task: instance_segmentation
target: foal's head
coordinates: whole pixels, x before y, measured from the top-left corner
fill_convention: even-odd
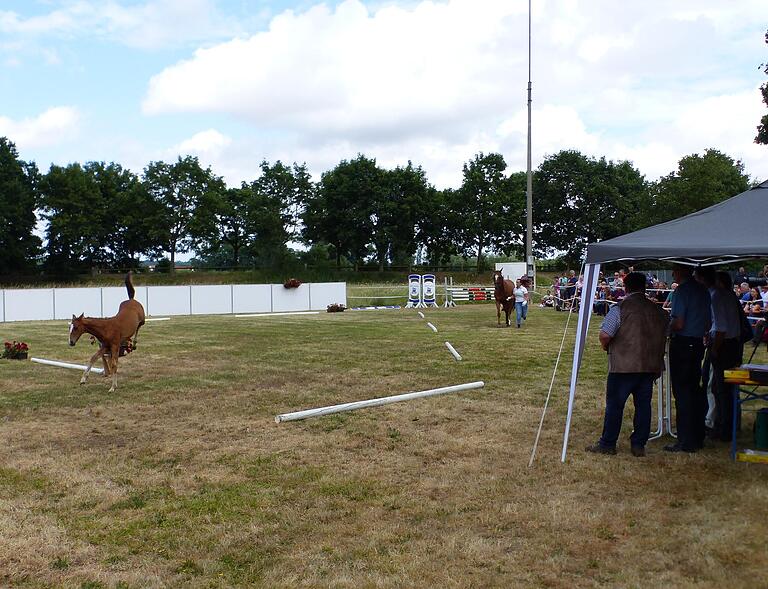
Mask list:
[[[69,335],[69,345],[74,346],[83,333],[85,333],[84,317],[84,313],[77,317],[74,315],[72,316],[72,320],[70,324]]]
[[[497,270],[495,270],[493,275],[493,279],[494,285],[503,285],[504,279],[501,271]]]

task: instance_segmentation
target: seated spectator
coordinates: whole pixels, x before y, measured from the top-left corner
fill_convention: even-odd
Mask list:
[[[542,296],[541,301],[539,306],[542,308],[547,307],[555,307],[555,297],[553,294],[552,289],[548,289],[544,295]]]
[[[678,287],[678,283],[674,282],[671,285],[671,292],[668,292],[666,299],[663,305],[663,309],[667,310],[671,310],[672,303],[675,291]]]
[[[666,283],[662,281],[655,281],[654,286],[655,290],[653,294],[655,295],[654,298],[657,302],[663,305],[666,301],[669,294],[670,294]]]
[[[608,284],[605,282],[599,286],[595,295],[595,300],[593,307],[595,313],[601,316],[606,316],[611,305],[609,304],[610,298],[610,292],[611,290]]]

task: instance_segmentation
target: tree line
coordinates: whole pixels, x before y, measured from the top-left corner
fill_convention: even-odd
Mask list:
[[[501,153],[479,153],[463,165],[461,186],[436,190],[421,166],[409,162],[388,170],[366,155],[342,161],[314,182],[305,164],[262,161],[252,180],[234,188],[192,156],[180,157],[174,162],[150,162],[139,176],[117,163],[93,162],[53,165],[43,174],[33,162],[22,161],[12,140],[0,139],[0,276],[43,271],[58,274],[82,272],[98,268],[135,268],[141,258],[160,259],[167,255],[172,269],[177,254],[194,251],[201,264],[219,267],[280,267],[297,258],[306,263],[386,267],[418,264],[443,265],[456,255],[472,259],[480,271],[488,255],[521,256],[525,250],[525,172],[509,170]],[[587,243],[616,236],[693,212],[746,190],[751,183],[741,163],[715,149],[682,157],[676,170],[655,181],[648,181],[630,162],[591,157],[571,149],[548,156],[534,172],[534,253],[540,257],[563,256],[568,263],[579,263]]]

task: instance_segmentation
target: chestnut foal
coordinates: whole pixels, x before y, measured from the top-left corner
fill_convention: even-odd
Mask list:
[[[123,301],[120,305],[116,316],[109,318],[96,318],[84,317],[84,313],[77,317],[73,316],[70,326],[69,341],[70,346],[74,346],[83,333],[90,333],[100,344],[99,349],[91,358],[80,381],[81,385],[85,383],[95,361],[101,357],[105,368],[105,376],[111,375],[112,381],[109,392],[113,392],[116,388],[117,382],[117,365],[122,345],[136,349],[138,330],[145,322],[145,314],[143,306],[136,299],[130,271],[126,276],[125,283],[128,294],[128,300]]]

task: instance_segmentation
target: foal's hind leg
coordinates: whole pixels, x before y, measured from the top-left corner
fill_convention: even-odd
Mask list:
[[[112,380],[111,386],[109,390],[110,393],[115,391],[117,384],[117,368],[119,353],[120,344],[115,345],[110,346],[110,356],[109,361]]]

